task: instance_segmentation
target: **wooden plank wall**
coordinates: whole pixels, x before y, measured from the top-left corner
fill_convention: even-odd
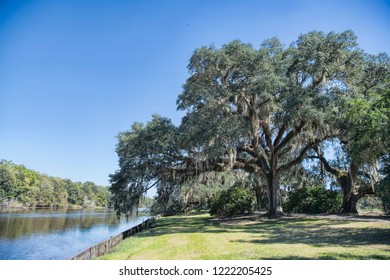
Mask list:
[[[143,230],[154,226],[155,222],[155,217],[148,219],[137,225],[123,232],[104,241],[88,248],[76,255],[68,259],[70,260],[90,260],[108,253],[110,249],[121,241]]]

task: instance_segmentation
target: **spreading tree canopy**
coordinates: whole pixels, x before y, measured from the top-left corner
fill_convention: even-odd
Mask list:
[[[267,40],[257,49],[250,45],[236,40],[219,48],[211,46],[196,49],[190,60],[188,67],[190,75],[183,87],[183,92],[178,96],[177,103],[178,109],[186,112],[179,127],[175,127],[169,120],[155,115],[152,121],[146,124],[134,124],[130,130],[120,134],[117,148],[120,169],[111,176],[112,190],[115,194],[116,208],[121,212],[129,211],[137,202],[142,194],[153,184],[159,185],[159,196],[169,195],[170,191],[189,178],[211,171],[241,170],[260,177],[266,182],[268,193],[268,216],[276,216],[283,213],[280,190],[280,181],[283,176],[309,156],[310,152],[327,139],[332,139],[340,135],[339,118],[341,106],[349,96],[353,96],[355,88],[364,63],[364,55],[356,43],[356,37],[351,30],[339,33],[312,32],[299,36],[298,40],[286,48],[275,38]]]

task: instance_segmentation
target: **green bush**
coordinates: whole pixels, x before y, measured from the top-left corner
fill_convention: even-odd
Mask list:
[[[238,214],[251,213],[253,210],[254,198],[251,190],[239,186],[235,186],[220,192],[210,201],[210,209],[209,214],[216,216],[232,216]]]
[[[342,203],[342,199],[341,195],[337,192],[328,190],[321,187],[316,186],[308,188],[306,187],[297,189],[289,193],[286,201],[284,207],[287,212],[308,213],[329,213],[338,211],[340,208]]]

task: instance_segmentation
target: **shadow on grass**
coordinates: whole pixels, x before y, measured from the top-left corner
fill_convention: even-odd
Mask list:
[[[363,255],[357,255],[342,253],[344,254],[336,253],[330,253],[326,254],[321,254],[318,258],[318,259],[323,260],[390,260],[390,255],[387,256],[375,254]]]
[[[348,259],[355,260],[390,260],[390,229],[386,223],[361,220],[358,221],[345,219],[329,219],[321,217],[285,217],[278,219],[270,219],[254,215],[237,217],[225,219],[218,219],[210,217],[207,215],[196,215],[192,216],[179,216],[165,217],[157,221],[156,227],[138,234],[145,237],[152,236],[160,236],[174,234],[208,233],[217,234],[221,233],[229,235],[230,242],[235,243],[252,244],[256,246],[261,245],[285,244],[288,245],[303,244],[318,248],[323,247],[339,247],[348,248],[370,246],[385,246],[378,248],[379,252],[364,253],[364,251],[354,250],[351,254],[334,250],[334,252],[319,252],[313,256],[308,257],[287,253],[283,256],[273,256],[266,259],[295,260],[317,259],[320,260],[344,260]],[[235,239],[236,234],[241,235]]]
[[[318,220],[306,219],[287,219],[277,223],[270,222],[253,227],[245,226],[241,227],[243,231],[254,233],[252,240],[236,240],[233,242],[238,242],[260,244],[271,244],[275,243],[288,244],[305,244],[317,247],[330,246],[337,246],[346,247],[370,245],[390,245],[390,228],[347,227],[347,225],[355,222],[340,220],[328,220],[322,219]],[[263,238],[256,239],[256,234]],[[268,236],[264,239],[263,234]]]
[[[349,254],[331,253],[323,254],[323,253],[314,259],[319,260],[390,260],[390,255],[388,256],[374,254],[364,255]],[[313,258],[306,258],[301,256],[291,255],[286,255],[286,256],[266,258],[269,260],[313,260]]]
[[[213,233],[226,232],[230,230],[219,226],[218,224],[211,221],[210,217],[206,216],[173,216],[171,217],[165,217],[157,222],[156,227],[151,230],[150,235],[156,236],[157,235],[169,234],[182,233],[213,232]]]

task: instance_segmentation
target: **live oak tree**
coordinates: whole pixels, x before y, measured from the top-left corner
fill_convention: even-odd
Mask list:
[[[165,200],[186,180],[208,172],[224,172],[230,170],[240,170],[261,178],[267,188],[268,198],[268,217],[283,214],[280,188],[281,178],[286,177],[291,170],[304,161],[319,144],[340,135],[339,118],[340,105],[352,92],[361,69],[362,53],[356,42],[356,37],[351,30],[340,33],[312,32],[299,36],[298,40],[286,48],[275,38],[265,41],[258,50],[247,44],[234,41],[219,48],[203,47],[194,51],[188,67],[190,74],[177,101],[178,109],[186,112],[179,127],[174,126],[169,119],[156,116],[146,125],[135,123],[130,130],[120,134],[117,148],[120,169],[111,178],[115,206],[119,213],[131,211],[145,191],[153,185],[158,186],[158,199]]]
[[[340,132],[338,137],[341,145],[343,160],[332,162],[327,159],[319,145],[316,149],[317,155],[326,170],[335,177],[342,190],[343,196],[342,212],[347,213],[357,213],[356,205],[359,199],[367,194],[375,194],[375,185],[380,181],[379,172],[379,164],[380,158],[389,153],[390,110],[389,95],[390,60],[387,54],[382,53],[378,55],[364,55],[362,58],[360,73],[355,79],[354,87],[351,90],[351,95],[340,107],[339,120],[336,125]]]
[[[190,145],[197,148],[200,154],[199,158],[213,162],[215,168],[220,170],[239,169],[258,174],[266,179],[268,191],[268,216],[275,216],[283,213],[280,192],[280,179],[283,174],[306,158],[308,151],[325,140],[335,137],[337,133],[333,126],[337,113],[339,96],[346,94],[348,90],[348,79],[353,75],[360,56],[355,36],[350,30],[342,33],[332,33],[312,32],[300,36],[298,40],[288,48],[284,48],[277,39],[266,40],[257,51],[250,45],[235,41],[217,49],[213,47],[204,47],[196,50],[190,61],[189,68],[191,75],[184,86],[184,90],[178,99],[178,108],[187,111],[187,115],[183,118],[184,133],[189,135]]]

